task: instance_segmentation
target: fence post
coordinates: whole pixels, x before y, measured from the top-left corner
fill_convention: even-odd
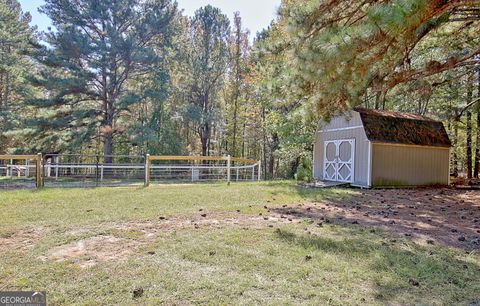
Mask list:
[[[150,185],[150,154],[146,154],[145,159],[145,175],[144,186],[147,187]]]
[[[96,155],[96,161],[95,174],[95,178],[96,182],[95,183],[98,188],[99,182],[99,155]]]
[[[194,182],[194,167],[195,161],[191,161],[191,181]]]
[[[228,184],[230,184],[231,178],[231,157],[232,156],[228,155],[227,160],[227,180]]]
[[[258,178],[257,178],[259,182],[261,179],[261,160],[259,160],[258,163]]]
[[[55,159],[56,166],[55,173],[55,179],[58,180],[59,172],[59,156],[56,156]]]
[[[42,187],[42,177],[41,170],[42,154],[40,153],[37,154],[36,167],[36,188],[39,189]]]

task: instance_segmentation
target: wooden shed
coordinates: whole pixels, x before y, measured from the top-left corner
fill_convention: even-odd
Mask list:
[[[320,123],[315,138],[313,164],[313,175],[316,180],[349,183],[354,186],[365,187],[443,185],[449,184],[449,159],[451,143],[442,122],[426,117],[415,114],[358,108],[342,116],[334,117],[329,123]]]

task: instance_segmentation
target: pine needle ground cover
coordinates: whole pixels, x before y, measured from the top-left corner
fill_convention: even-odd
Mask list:
[[[341,189],[304,189],[290,182],[264,183],[154,186],[149,188],[51,189],[37,191],[0,191],[0,290],[45,290],[50,305],[90,304],[288,304],[345,305],[374,304],[477,305],[480,301],[480,259],[475,233],[478,222],[479,193],[432,189],[396,191]],[[445,226],[453,236],[446,238]],[[461,222],[455,222],[456,214]]]

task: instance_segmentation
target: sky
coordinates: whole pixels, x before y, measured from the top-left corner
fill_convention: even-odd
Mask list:
[[[232,20],[234,11],[239,11],[243,21],[244,27],[250,29],[253,38],[256,33],[267,27],[274,18],[275,18],[277,10],[280,4],[281,0],[177,0],[180,9],[184,9],[186,15],[192,16],[197,8],[210,4],[219,8]],[[32,25],[37,25],[40,31],[45,31],[51,24],[50,19],[46,16],[38,12],[38,8],[45,2],[42,0],[19,0],[22,6],[24,12],[29,11],[32,16]]]

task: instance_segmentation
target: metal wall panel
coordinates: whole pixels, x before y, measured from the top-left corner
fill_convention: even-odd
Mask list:
[[[448,148],[401,145],[378,143],[373,143],[372,152],[372,186],[405,186],[428,185],[438,184],[447,185],[449,181],[449,150]]]

